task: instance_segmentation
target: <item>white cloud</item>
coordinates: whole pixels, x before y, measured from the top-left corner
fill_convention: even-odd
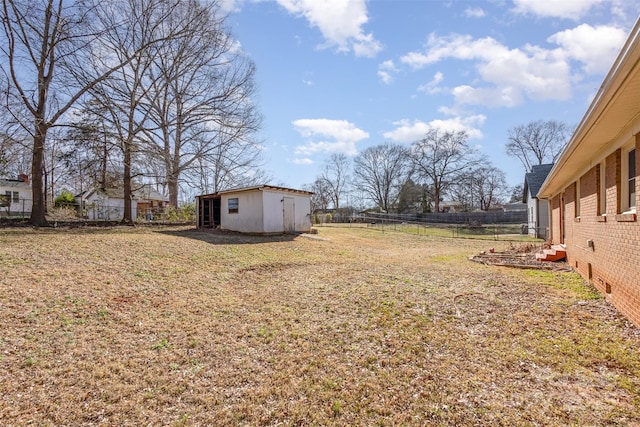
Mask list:
[[[485,16],[486,15],[483,9],[479,7],[468,7],[464,12],[465,16],[472,18],[481,18]]]
[[[483,125],[486,119],[485,115],[473,115],[465,117],[460,116],[447,119],[436,119],[429,122],[425,122],[417,120],[413,121],[404,119],[393,123],[397,127],[392,131],[386,132],[382,135],[388,139],[395,142],[411,143],[423,138],[426,133],[432,129],[437,129],[454,132],[461,131],[466,131],[470,138],[482,138],[483,135],[479,127]]]
[[[463,85],[454,88],[452,91],[457,103],[469,105],[483,105],[491,107],[511,107],[519,105],[523,102],[523,96],[521,91],[510,87],[498,88],[494,87],[474,88],[467,85]]]
[[[334,47],[340,52],[346,52],[353,51],[356,56],[373,57],[382,50],[382,45],[374,37],[372,33],[365,33],[363,27],[368,21],[366,0],[277,0],[279,4],[292,14],[304,17],[312,27],[317,27],[325,38],[326,44],[320,47]]]
[[[418,87],[418,91],[424,92],[428,94],[433,94],[438,93],[444,90],[438,85],[443,81],[444,77],[443,72],[436,72],[433,78],[428,84],[422,85]]]
[[[312,160],[308,158],[296,158],[291,161],[295,164],[300,165],[309,165],[314,163],[313,160]]]
[[[297,131],[304,137],[309,140],[306,144],[295,147],[295,154],[306,156],[317,153],[343,153],[347,155],[357,155],[356,143],[369,137],[368,133],[358,128],[350,122],[343,120],[317,119],[299,119],[292,123]]]
[[[379,63],[377,75],[379,76],[383,83],[388,84],[393,83],[393,74],[397,72],[398,70],[392,60],[387,60],[380,64]]]
[[[451,36],[439,37],[432,33],[429,35],[426,46],[426,52],[411,52],[401,57],[401,62],[409,65],[415,69],[419,69],[447,58],[466,59],[481,59],[488,60],[496,56],[503,55],[508,52],[508,48],[498,42],[490,37],[475,40],[469,35],[452,34]]]
[[[627,36],[625,31],[619,28],[608,26],[598,26],[594,27],[587,24],[582,24],[577,27],[556,33],[547,39],[548,42],[555,43],[562,47],[568,57],[582,62],[584,71],[590,74],[603,73],[607,72],[615,59]]]
[[[596,5],[606,0],[518,0],[514,0],[514,12],[522,14],[531,14],[543,17],[566,18],[576,20],[580,18]]]
[[[241,9],[242,5],[244,2],[244,0],[218,0],[217,6],[218,5],[219,5],[223,13],[239,12]],[[209,5],[210,7],[214,5]],[[205,4],[207,3],[205,0]]]
[[[416,69],[447,59],[453,59],[474,61],[476,69],[482,79],[489,86],[483,87],[459,86],[452,91],[458,103],[500,106],[513,106],[523,102],[525,95],[530,99],[543,100],[548,99],[561,100],[568,99],[571,94],[570,81],[571,77],[570,68],[565,52],[561,49],[543,49],[536,46],[527,45],[520,49],[511,49],[490,37],[475,39],[468,35],[455,34],[445,37],[437,37],[432,34],[428,39],[425,52],[412,52],[402,57],[401,61]]]

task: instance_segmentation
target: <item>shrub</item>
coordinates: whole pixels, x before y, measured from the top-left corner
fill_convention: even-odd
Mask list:
[[[177,222],[190,222],[195,221],[195,215],[196,209],[195,204],[186,204],[188,205],[183,205],[177,208],[171,207],[166,208],[162,216],[164,221]]]
[[[75,198],[69,191],[64,190],[54,199],[54,205],[56,208],[65,207],[70,207],[78,205]]]

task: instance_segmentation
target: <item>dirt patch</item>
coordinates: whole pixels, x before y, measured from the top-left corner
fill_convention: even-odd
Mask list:
[[[487,265],[527,269],[532,269],[569,272],[574,270],[564,261],[556,261],[554,262],[537,260],[535,254],[551,246],[546,243],[543,244],[523,244],[515,246],[512,244],[504,251],[497,252],[491,249],[479,253],[470,257],[469,260]]]

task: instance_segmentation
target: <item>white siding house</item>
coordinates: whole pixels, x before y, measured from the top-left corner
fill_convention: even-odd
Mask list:
[[[275,234],[291,232],[310,232],[311,226],[310,197],[312,193],[305,191],[266,185],[229,190],[207,195],[197,196],[198,218],[197,224],[198,228],[215,228],[246,233],[267,234]]]
[[[124,190],[117,188],[97,188],[83,192],[75,196],[78,203],[83,206],[84,215],[86,219],[93,220],[118,220],[122,218],[124,214]],[[133,190],[131,195],[132,217],[135,221],[139,213],[142,218],[149,214],[160,213],[169,203],[168,198],[160,193],[149,185],[145,185]]]
[[[85,218],[91,220],[100,221],[104,220],[109,221],[122,219],[124,211],[124,193],[122,189],[110,189],[94,189],[77,195],[76,199],[83,207]],[[133,196],[131,201],[132,207],[132,216],[135,220],[137,216],[137,199]]]
[[[543,183],[553,166],[553,164],[533,165],[532,171],[525,175],[524,190],[524,200],[527,204],[528,228],[528,234],[533,237],[545,239],[549,237],[548,233],[549,225],[549,218],[548,201],[543,199],[538,199],[538,193]]]
[[[0,212],[4,215],[10,216],[21,215],[26,216],[31,214],[32,204],[32,191],[28,176],[24,175],[20,175],[17,179],[0,179],[0,196],[3,196],[0,202]]]

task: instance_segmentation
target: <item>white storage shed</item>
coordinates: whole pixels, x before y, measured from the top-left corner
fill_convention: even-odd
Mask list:
[[[268,185],[255,186],[228,190],[196,197],[197,213],[197,228],[218,228],[225,230],[256,234],[272,234],[310,232],[311,226],[311,209],[310,198],[313,193],[306,191]]]

